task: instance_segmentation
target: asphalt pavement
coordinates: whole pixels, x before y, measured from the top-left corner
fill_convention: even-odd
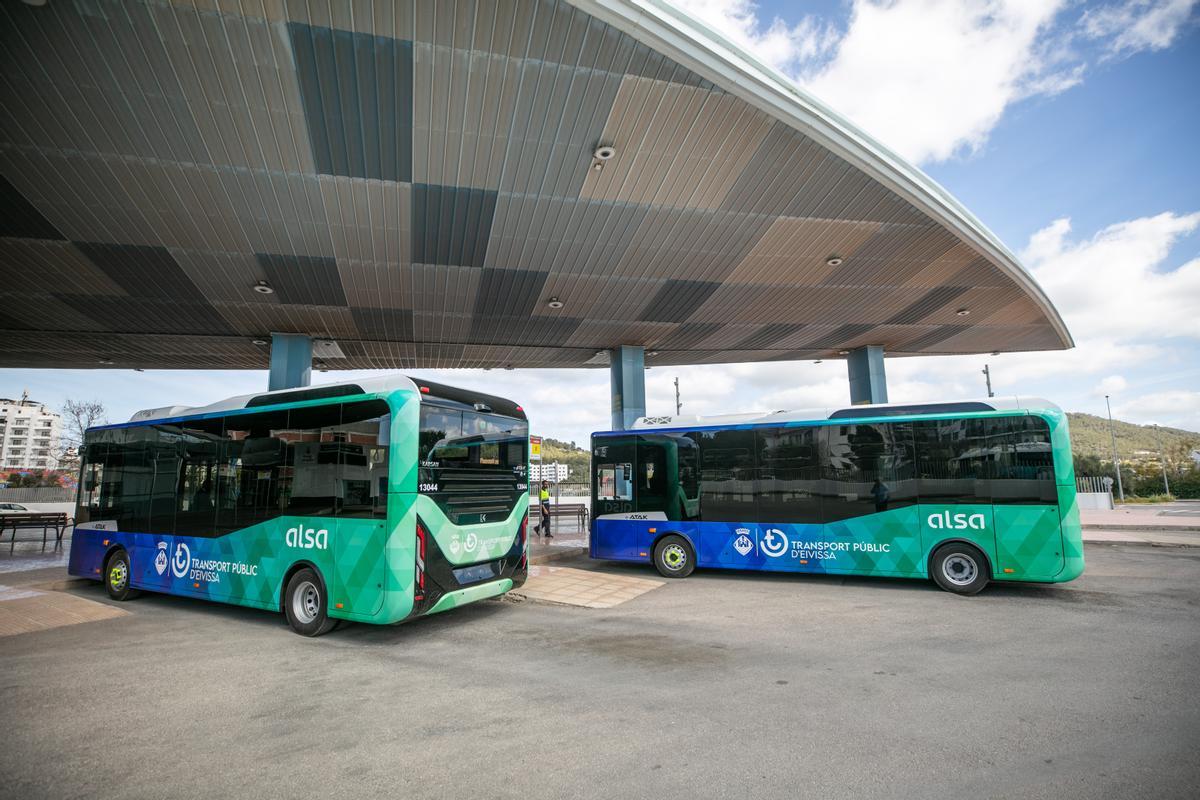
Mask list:
[[[702,571],[606,610],[508,600],[486,602],[398,627],[351,626],[314,641],[291,634],[278,615],[152,594],[122,605],[128,616],[0,639],[0,785],[8,797],[220,797],[839,798],[896,797],[1195,798],[1200,787],[1200,549],[1087,545],[1088,573],[1065,586],[993,585],[974,599],[949,595],[923,582]],[[655,578],[648,568],[578,561],[569,565]],[[98,585],[70,589],[77,596],[108,603]]]

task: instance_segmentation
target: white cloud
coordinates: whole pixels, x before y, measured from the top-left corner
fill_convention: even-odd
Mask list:
[[[1073,0],[851,0],[848,20],[829,21],[798,11],[799,20],[763,19],[754,0],[672,0],[787,75],[901,155],[917,163],[943,161],[981,148],[1006,111],[1016,102],[1035,95],[1055,95],[1081,82],[1094,61],[1170,46],[1192,19],[1197,0],[1128,0],[1079,13]]]
[[[793,74],[814,60],[824,57],[837,41],[838,33],[831,23],[823,23],[813,16],[807,15],[790,25],[777,16],[769,22],[760,21],[756,4],[751,0],[675,0],[675,4],[722,34],[736,44],[753,53],[761,60],[780,70]]]
[[[961,151],[980,148],[1009,105],[1029,93],[1034,79],[1044,79],[1044,64],[1037,51],[1040,36],[1054,20],[1064,0],[1014,0],[1003,2],[965,3],[954,0],[909,0],[885,4],[859,1],[855,4],[848,32],[839,44],[835,59],[805,82],[808,88],[908,159],[918,162],[946,160]],[[1038,88],[1060,90],[1070,84],[1059,78]]]
[[[1114,406],[1114,415],[1123,419],[1139,421],[1143,424],[1153,423],[1196,431],[1200,431],[1200,391],[1172,390],[1137,396]]]
[[[1160,269],[1178,239],[1200,227],[1200,212],[1181,215],[1170,212],[1111,225],[1087,240],[1070,241],[1071,221],[1061,218],[1035,234],[1021,255],[1031,272],[1062,313],[1077,341],[1137,342],[1159,337],[1200,337],[1200,314],[1196,313],[1195,302],[1200,296],[1200,257],[1170,272]]]
[[[1113,394],[1125,391],[1128,387],[1128,381],[1120,375],[1109,375],[1102,379],[1093,389],[1093,394],[1100,396]]]
[[[1086,37],[1105,41],[1105,45],[1110,54],[1125,54],[1146,49],[1161,50],[1171,45],[1185,26],[1190,22],[1198,0],[1126,0],[1122,2],[1086,11],[1081,20],[1081,26]]]

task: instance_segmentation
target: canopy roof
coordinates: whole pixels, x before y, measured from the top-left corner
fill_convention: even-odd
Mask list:
[[[604,363],[601,351],[620,345],[643,345],[650,365],[823,358],[869,343],[897,355],[1055,349],[1073,344],[1061,318],[1012,253],[939,186],[721,37],[658,0],[420,0],[403,4],[282,0],[0,4],[0,367],[264,368],[270,332],[301,333],[338,341],[321,356],[329,368],[582,366]]]

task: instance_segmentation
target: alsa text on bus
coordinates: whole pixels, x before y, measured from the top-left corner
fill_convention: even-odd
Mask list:
[[[286,531],[286,542],[289,547],[297,547],[307,549],[327,549],[328,543],[328,529],[318,529],[298,527],[292,527]]]
[[[948,510],[943,512],[929,515],[927,522],[930,528],[937,529],[969,529],[984,530],[986,526],[985,515],[978,513],[968,515],[963,513],[952,514]]]

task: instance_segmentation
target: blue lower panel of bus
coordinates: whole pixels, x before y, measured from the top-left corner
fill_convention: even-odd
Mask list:
[[[700,567],[819,573],[860,574],[925,577],[929,553],[936,544],[951,538],[976,543],[995,566],[997,550],[992,505],[919,505],[888,510],[828,524],[694,522],[651,520],[595,519],[591,543],[592,558],[646,562],[652,559],[654,543],[667,532],[681,535],[691,543]]]

